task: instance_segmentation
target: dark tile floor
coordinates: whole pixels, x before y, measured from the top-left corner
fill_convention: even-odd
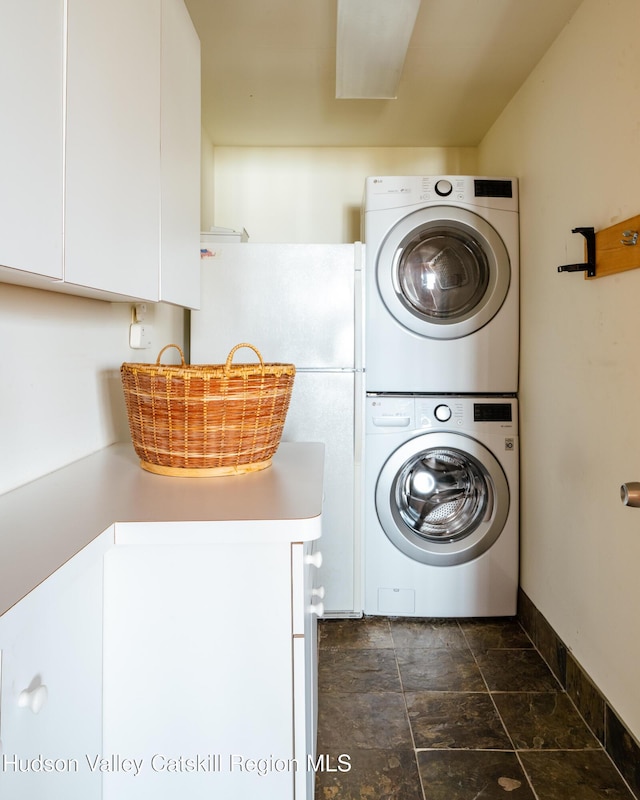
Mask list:
[[[544,800],[635,800],[631,792],[519,624],[513,620],[442,620],[366,617],[361,620],[326,620],[320,623],[318,752],[328,755],[324,762],[332,767],[316,775],[316,800]]]

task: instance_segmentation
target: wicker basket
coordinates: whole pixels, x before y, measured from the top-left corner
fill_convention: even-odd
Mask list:
[[[242,474],[267,468],[279,445],[293,386],[295,367],[291,364],[265,364],[259,351],[250,344],[240,343],[231,350],[224,365],[186,365],[182,351],[177,345],[168,345],[160,351],[155,364],[124,363],[120,369],[133,446],[145,470],[165,475],[200,477]],[[247,346],[257,354],[260,363],[232,364],[236,350]],[[177,366],[160,364],[163,353],[172,346],[180,352],[181,364]]]

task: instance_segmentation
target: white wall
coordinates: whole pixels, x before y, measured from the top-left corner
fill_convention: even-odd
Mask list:
[[[640,340],[640,270],[588,282],[579,274],[557,273],[556,266],[583,260],[583,237],[570,231],[575,226],[594,226],[596,230],[640,213],[640,49],[636,35],[640,27],[640,4],[635,0],[585,0],[578,12],[486,137],[479,150],[479,167],[485,173],[518,175],[521,180],[522,341],[521,360],[522,530],[522,587],[573,652],[636,737],[640,738],[640,694],[638,690],[640,579],[640,511],[621,506],[619,484],[640,479],[640,375],[638,371],[638,344]]]
[[[0,337],[3,369],[0,384],[0,494],[113,443],[129,437],[119,372],[122,361],[153,362],[164,343],[184,341],[184,311],[170,306],[148,304],[148,321],[154,325],[154,347],[150,350],[131,350],[128,345],[128,331],[131,318],[131,305],[92,300],[0,283]],[[79,502],[90,502],[90,498],[79,498]]]
[[[246,229],[252,242],[348,243],[360,240],[360,214],[365,178],[370,175],[447,174],[475,174],[476,150],[472,148],[257,148],[215,147],[215,226]]]

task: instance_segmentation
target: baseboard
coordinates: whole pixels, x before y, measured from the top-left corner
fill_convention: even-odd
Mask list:
[[[640,745],[609,704],[606,698],[577,661],[546,619],[520,588],[518,598],[518,620],[573,701],[585,720],[637,797],[640,798]]]

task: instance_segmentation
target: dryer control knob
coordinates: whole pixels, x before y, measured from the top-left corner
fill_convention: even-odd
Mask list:
[[[435,190],[438,195],[443,196],[447,196],[451,194],[453,187],[450,181],[446,180],[438,180],[435,186]]]
[[[434,411],[435,416],[437,420],[441,422],[445,422],[449,420],[452,416],[452,412],[449,406],[445,404],[441,404],[436,407]]]

